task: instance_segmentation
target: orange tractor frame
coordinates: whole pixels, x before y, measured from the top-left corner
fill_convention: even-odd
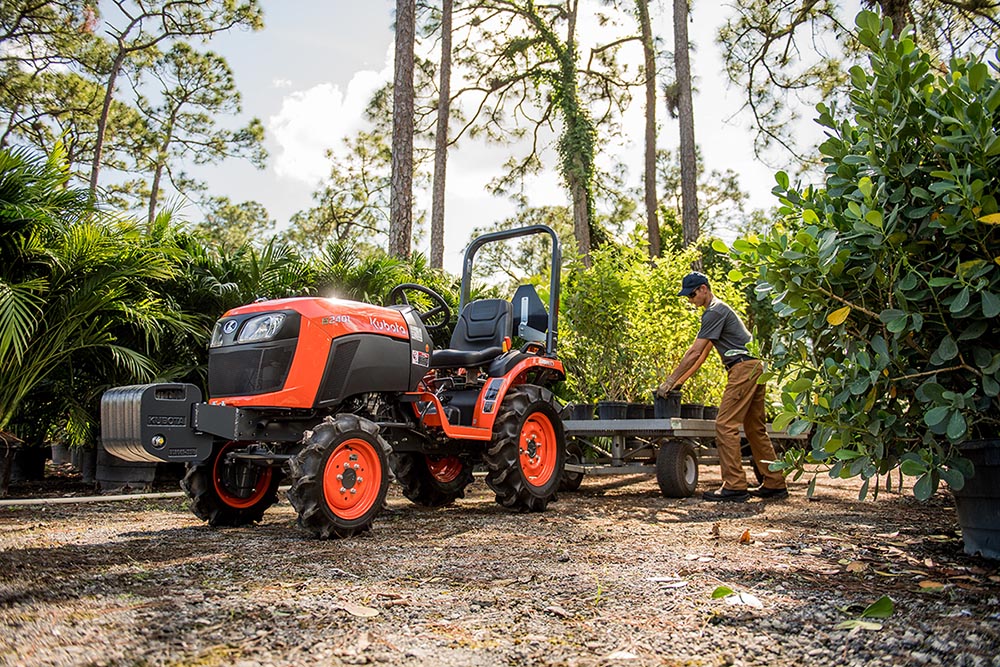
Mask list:
[[[431,334],[450,325],[451,310],[443,297],[425,286],[403,283],[389,293],[386,306],[310,296],[257,302],[228,311],[216,322],[209,349],[208,402],[194,384],[162,383],[112,388],[101,397],[102,444],[111,454],[127,460],[187,462],[187,472],[181,484],[196,515],[215,527],[256,523],[277,500],[279,483],[291,484],[287,494],[302,528],[320,538],[351,536],[370,527],[382,508],[392,474],[410,500],[426,506],[443,506],[463,496],[475,466],[482,466],[498,503],[517,511],[541,511],[556,497],[566,460],[565,438],[552,385],[564,378],[564,368],[556,353],[561,251],[557,235],[547,226],[539,225],[478,236],[465,252],[458,319],[448,348],[434,349]],[[548,234],[552,251],[548,309],[530,284],[519,286],[512,299],[470,300],[474,256],[486,244],[533,234]],[[511,340],[524,342],[512,350]]]

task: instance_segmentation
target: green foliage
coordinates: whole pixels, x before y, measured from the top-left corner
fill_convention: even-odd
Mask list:
[[[870,481],[899,467],[903,474],[918,477],[913,491],[918,498],[929,498],[942,480],[959,489],[972,471],[955,444],[975,437],[995,437],[1000,423],[1000,255],[1000,218],[996,196],[1000,183],[1000,141],[996,111],[1000,103],[998,68],[971,57],[940,66],[905,33],[897,40],[875,15],[864,11],[857,17],[857,38],[869,51],[869,66],[851,69],[853,118],[839,121],[834,110],[819,104],[819,122],[829,129],[822,150],[826,176],[825,188],[794,188],[784,172],[776,174],[781,220],[768,234],[736,241],[731,252],[755,279],[758,299],[770,300],[783,325],[774,341],[772,371],[783,383],[783,413],[777,422],[799,432],[814,424],[810,453],[792,452],[777,467],[802,473],[804,463],[822,461],[833,477],[861,476],[865,481],[861,494],[866,496]]]
[[[0,429],[44,415],[60,419],[72,441],[85,440],[94,424],[92,409],[100,386],[117,377],[140,378],[153,376],[154,364],[148,353],[168,333],[185,325],[179,315],[166,307],[155,287],[173,276],[173,267],[166,251],[142,235],[133,223],[107,216],[89,205],[86,192],[67,188],[68,172],[62,153],[45,160],[20,152],[0,151],[0,216],[4,229],[0,242]]]
[[[676,296],[681,282],[699,251],[694,247],[682,252],[670,253],[650,263],[640,232],[627,243],[620,245],[609,243],[592,253],[590,269],[574,263],[564,277],[560,326],[560,354],[568,367],[567,398],[585,401],[612,400],[649,401],[654,389],[679,362],[700,328],[700,315],[683,298]],[[725,385],[725,374],[717,355],[712,353],[705,366],[684,385],[685,400],[716,405]],[[745,303],[739,288],[722,275],[709,269],[714,293],[740,312],[745,312]]]

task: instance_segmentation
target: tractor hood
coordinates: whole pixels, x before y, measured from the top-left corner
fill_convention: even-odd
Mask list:
[[[257,302],[230,310],[216,322],[210,343],[208,384],[211,402],[237,406],[311,408],[336,404],[352,395],[370,392],[399,392],[412,390],[428,368],[433,342],[411,306],[383,307],[348,300],[302,297]]]

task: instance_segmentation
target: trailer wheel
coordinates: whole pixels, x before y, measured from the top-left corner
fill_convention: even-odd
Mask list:
[[[512,388],[503,400],[494,426],[493,439],[484,458],[487,467],[486,484],[496,493],[496,501],[504,507],[518,511],[543,511],[551,500],[555,500],[564,469],[566,450],[564,431],[553,395],[548,390],[538,386],[525,384]]]
[[[458,457],[434,457],[418,453],[391,454],[390,462],[397,481],[401,484],[404,496],[416,504],[428,507],[439,507],[447,505],[464,496],[466,487],[473,481],[472,466],[466,461]]]
[[[292,484],[288,492],[289,501],[297,512],[299,526],[320,539],[344,538],[369,530],[376,515],[382,510],[389,481],[388,445],[378,434],[378,428],[373,422],[352,414],[340,414],[335,419],[329,417],[303,438],[303,448],[290,463]]]
[[[689,497],[694,493],[698,480],[698,459],[694,447],[688,441],[661,441],[659,444],[656,465],[657,481],[663,497]]]
[[[241,526],[259,522],[267,509],[277,502],[277,492],[280,476],[274,468],[232,458],[231,454],[252,444],[240,441],[229,441],[216,446],[212,456],[203,462],[189,466],[180,486],[190,498],[190,506],[194,514],[212,526]]]
[[[584,474],[579,472],[574,472],[564,469],[560,483],[559,490],[564,491],[577,491],[582,484],[584,478]],[[583,462],[584,458],[582,448],[575,439],[566,445],[566,463],[579,464]]]

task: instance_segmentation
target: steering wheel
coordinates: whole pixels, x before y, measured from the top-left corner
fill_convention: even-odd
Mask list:
[[[396,286],[386,296],[385,305],[397,305],[401,304],[412,305],[407,296],[408,292],[416,292],[424,295],[432,301],[431,306],[428,310],[422,311],[414,305],[417,314],[429,332],[436,332],[447,327],[451,318],[451,311],[449,305],[439,293],[425,286],[413,283],[404,283]]]

